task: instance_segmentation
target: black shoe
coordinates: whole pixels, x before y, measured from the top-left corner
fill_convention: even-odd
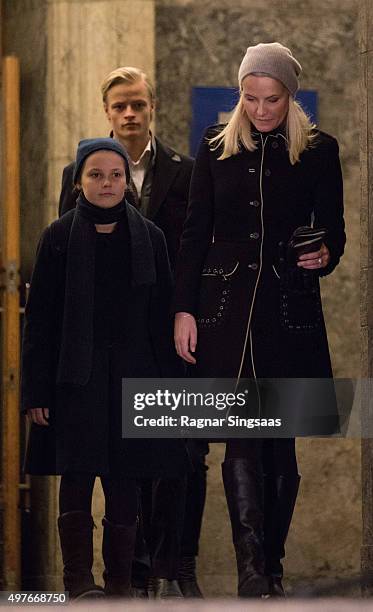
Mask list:
[[[149,579],[148,591],[150,599],[173,600],[171,599],[182,599],[183,595],[176,580],[170,580],[163,578],[153,577]]]
[[[203,595],[200,589],[197,581],[196,572],[196,561],[194,555],[189,557],[182,557],[180,560],[178,576],[178,582],[179,586],[184,598],[203,598]]]
[[[149,596],[147,588],[143,587],[133,587],[132,585],[131,591],[131,595],[133,599],[149,599]]]
[[[238,458],[226,460],[222,466],[223,480],[232,529],[233,542],[235,547],[238,575],[238,597],[260,597],[269,593],[268,579],[265,573],[265,565],[263,545],[263,491],[261,475],[253,469],[251,462],[245,459]]]
[[[134,553],[137,524],[136,522],[131,526],[114,524],[104,518],[102,522],[104,528],[103,537],[102,551],[105,570],[103,575],[105,583],[105,594],[110,597],[126,597],[128,598],[132,596],[131,587],[131,570]]]
[[[60,539],[63,562],[64,566],[63,575],[65,590],[68,591],[71,599],[96,598],[105,596],[102,588],[96,585],[92,574],[93,556],[93,530],[94,524],[91,514],[81,511],[74,511],[62,514],[58,519],[58,527]]]

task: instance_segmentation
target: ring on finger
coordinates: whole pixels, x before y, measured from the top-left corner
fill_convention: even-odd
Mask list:
[[[322,258],[320,257],[318,260],[319,265],[321,266],[322,262]]]

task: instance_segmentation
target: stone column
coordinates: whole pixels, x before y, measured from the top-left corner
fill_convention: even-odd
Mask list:
[[[373,373],[373,220],[373,184],[372,180],[373,166],[373,48],[371,42],[373,38],[373,6],[371,0],[361,0],[360,5],[359,43],[360,65],[360,86],[361,130],[360,144],[361,152],[361,298],[361,344],[362,378],[372,377]],[[361,553],[361,568],[365,578],[363,582],[363,594],[372,595],[373,589],[373,439],[362,439],[362,490],[363,512],[363,533]],[[369,404],[369,395],[363,399],[362,412],[363,419],[369,419],[370,423],[373,416]]]
[[[102,109],[100,86],[103,77],[118,66],[125,65],[141,67],[153,80],[154,74],[154,11],[153,0],[49,0],[47,21],[48,41],[47,66],[48,150],[48,164],[49,178],[47,222],[55,218],[57,201],[59,196],[61,171],[75,156],[77,142],[82,138],[108,135],[108,125]]]

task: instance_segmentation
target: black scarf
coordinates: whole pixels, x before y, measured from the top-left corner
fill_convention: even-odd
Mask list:
[[[57,378],[57,384],[86,385],[91,373],[93,345],[94,292],[95,272],[96,210],[91,209],[92,204],[80,196],[71,226],[67,247],[65,297],[61,344]],[[124,200],[116,208],[116,215],[128,222],[131,251],[131,285],[135,287],[141,285],[153,285],[156,281],[156,269],[154,253],[147,223],[139,212]],[[113,216],[109,223],[116,222]],[[101,218],[99,223],[106,223]]]
[[[126,201],[124,197],[117,205],[110,208],[102,208],[89,202],[86,198],[83,192],[81,192],[77,200],[77,207],[83,217],[92,223],[97,224],[111,224],[120,220],[123,216],[126,206]]]

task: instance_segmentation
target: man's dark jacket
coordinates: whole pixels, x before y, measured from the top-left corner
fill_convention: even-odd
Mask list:
[[[156,137],[156,152],[150,202],[146,216],[156,224],[164,232],[166,240],[171,266],[173,270],[179,246],[179,242],[186,213],[188,199],[189,187],[193,164],[192,158],[178,154],[172,149],[165,145]],[[73,186],[73,180],[74,162],[64,168],[62,180],[62,186],[59,204],[59,217],[76,206],[77,193]],[[128,198],[131,204],[136,205],[129,193]]]

